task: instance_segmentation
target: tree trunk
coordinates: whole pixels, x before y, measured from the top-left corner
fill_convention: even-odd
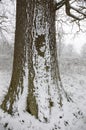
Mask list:
[[[11,114],[13,113],[14,102],[15,102],[18,97],[19,100],[19,94],[20,96],[23,92],[25,87],[25,84],[28,85],[28,78],[29,74],[28,69],[28,54],[31,53],[32,45],[33,42],[32,37],[32,28],[33,24],[32,24],[34,13],[34,5],[33,1],[29,2],[26,2],[26,0],[17,0],[16,19],[16,26],[15,37],[14,52],[14,56],[13,69],[11,83],[9,88],[8,91],[7,95],[5,97],[3,102],[1,106],[4,110]],[[28,50],[29,46],[31,48]],[[29,12],[30,9],[30,14]],[[30,49],[30,52],[27,51],[29,51]]]
[[[13,70],[12,77],[10,87],[9,86],[8,92],[4,99],[4,100],[1,105],[2,109],[7,112],[11,114],[15,111],[16,111],[16,102],[21,98],[25,91],[27,92],[26,98],[24,99],[26,104],[26,108],[25,108],[30,114],[35,116],[37,118],[42,121],[48,121],[50,117],[51,111],[51,107],[56,104],[55,103],[55,93],[57,90],[58,71],[57,58],[56,42],[55,23],[55,5],[54,0],[30,0],[30,3],[29,0],[17,0],[17,5],[16,26],[15,38],[14,55]]]

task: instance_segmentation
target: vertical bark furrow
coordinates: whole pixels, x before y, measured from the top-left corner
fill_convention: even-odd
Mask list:
[[[34,96],[35,91],[34,82],[35,72],[33,66],[33,31],[32,33],[33,23],[34,12],[34,8],[35,2],[34,4],[32,0],[31,2],[27,3],[30,5],[27,7],[27,14],[29,14],[28,17],[28,24],[27,22],[28,26],[28,30],[27,37],[29,39],[27,39],[29,43],[28,44],[28,71],[29,69],[28,78],[28,89],[27,104],[27,110],[30,114],[36,116],[34,117],[38,118],[38,105],[37,104],[35,94]],[[29,13],[30,11],[31,9],[31,13]]]

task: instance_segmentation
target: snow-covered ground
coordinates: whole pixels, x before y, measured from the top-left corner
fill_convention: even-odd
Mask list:
[[[63,95],[63,104],[61,108],[58,103],[57,108],[51,108],[55,110],[50,118],[50,122],[46,123],[43,123],[34,118],[34,116],[32,116],[26,112],[24,111],[19,112],[21,113],[17,113],[13,116],[8,115],[10,114],[4,113],[0,108],[0,130],[86,130],[86,76],[84,72],[84,74],[80,74],[74,71],[75,72],[68,70],[70,71],[62,73],[61,78],[62,76],[62,82],[65,90],[71,98],[70,102],[69,103]],[[3,99],[4,95],[7,91],[8,86],[9,86],[11,75],[11,71],[1,71],[0,69],[0,104]]]

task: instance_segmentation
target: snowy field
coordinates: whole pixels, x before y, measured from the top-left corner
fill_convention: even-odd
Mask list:
[[[68,72],[67,70],[69,65],[63,64],[65,65],[61,67],[62,69],[62,76],[61,74],[62,79],[62,83],[64,87],[65,90],[71,98],[72,99],[69,103],[63,95],[63,104],[61,108],[59,105],[59,103],[57,108],[59,112],[53,113],[52,117],[50,117],[50,122],[46,123],[43,123],[39,121],[32,116],[27,113],[28,112],[23,111],[18,114],[17,113],[13,116],[11,116],[6,113],[4,113],[0,108],[0,130],[86,130],[86,73],[85,75],[86,71],[85,66],[81,66],[81,68],[77,64],[75,67],[72,63],[70,66]],[[8,69],[8,71],[3,69],[0,69],[0,103],[1,103],[9,85],[11,76],[11,70]],[[83,70],[84,68],[84,71],[80,71]],[[81,74],[79,73],[82,72]],[[74,67],[74,70],[73,68]]]

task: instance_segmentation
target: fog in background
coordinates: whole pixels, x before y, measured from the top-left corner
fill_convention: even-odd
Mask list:
[[[85,35],[86,27],[85,23],[86,21],[83,21],[79,23],[75,22],[75,23],[70,20],[72,19],[65,15],[63,9],[60,10],[56,12],[58,17],[56,19],[56,27],[58,32],[57,33],[57,41],[58,55],[59,63],[62,64],[64,63],[64,66],[66,66],[67,69],[70,69],[67,67],[70,66],[72,66],[72,64],[75,66],[79,64],[79,65],[82,64],[84,65],[84,62],[86,58],[85,53],[86,44]],[[0,17],[0,53],[0,70],[3,71],[1,70],[6,71],[4,70],[10,71],[12,70],[13,54],[14,49],[15,29],[15,24],[16,8],[15,4],[16,5],[15,1],[5,0],[4,0],[0,2],[0,9],[1,15],[4,17]],[[62,71],[64,67],[63,68],[62,66],[61,71]],[[83,63],[82,61],[83,59]],[[67,65],[68,63],[68,66]]]

